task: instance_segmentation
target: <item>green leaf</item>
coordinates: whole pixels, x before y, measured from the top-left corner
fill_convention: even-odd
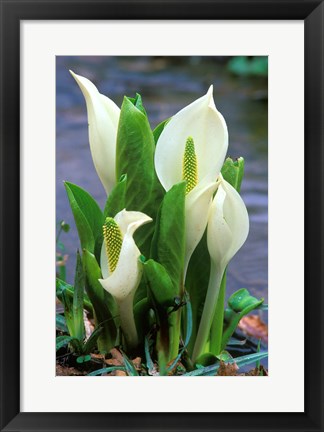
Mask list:
[[[126,196],[127,174],[122,175],[118,183],[114,187],[109,195],[105,205],[104,214],[104,221],[108,215],[110,217],[115,217],[117,213],[124,209],[126,206]]]
[[[178,290],[175,287],[167,272],[163,266],[152,259],[150,259],[143,264],[145,281],[146,281],[149,291],[150,295],[153,295],[154,299],[153,302],[156,303],[160,307],[168,308],[175,305],[175,298],[178,294]]]
[[[94,371],[88,374],[87,376],[96,376],[101,375],[105,373],[108,373],[113,371],[120,370],[124,371],[126,370],[125,367],[121,366],[112,366],[110,367],[102,368]]]
[[[253,363],[262,360],[268,356],[268,352],[263,352],[259,353],[255,353],[235,358],[231,359],[225,363],[232,364],[236,363],[238,367],[242,367]],[[216,375],[216,373],[220,366],[219,361],[217,364],[198,369],[187,373],[181,376],[212,376]]]
[[[62,292],[65,291],[65,294],[71,299],[73,299],[74,295],[74,287],[59,278],[56,278],[56,295],[58,299],[62,302],[63,302],[62,296]],[[84,292],[83,304],[83,308],[86,309],[93,317],[93,308],[90,300],[87,294],[85,293]]]
[[[60,336],[56,337],[56,351],[69,344],[74,338],[70,336],[62,335],[64,336]]]
[[[104,329],[102,326],[97,326],[90,336],[88,340],[86,342],[84,346],[84,353],[90,353],[97,343],[98,339],[102,333]]]
[[[268,310],[268,304],[261,304],[261,305],[256,308],[256,309],[261,310],[269,311]]]
[[[227,344],[227,346],[232,346],[230,347],[239,346],[244,346],[246,344],[247,340],[248,339],[238,340],[240,339],[231,338],[230,339]]]
[[[237,191],[238,192],[240,192],[242,180],[244,175],[244,160],[242,156],[234,161],[229,157],[225,160],[221,172],[225,180],[231,184]]]
[[[84,275],[81,256],[77,250],[77,258],[75,275],[74,286],[74,290],[72,311],[74,323],[74,332],[73,336],[80,340],[84,339],[85,328],[84,330],[83,311],[83,303],[85,282],[84,279]]]
[[[128,211],[140,211],[155,219],[157,210],[157,203],[159,203],[163,195],[163,190],[157,178],[154,167],[154,138],[146,115],[130,99],[125,97],[122,105],[119,122],[117,137],[116,162],[116,175],[118,179],[125,174],[127,175],[125,207]],[[148,257],[152,234],[154,228],[154,224],[148,224],[140,228],[135,235],[135,240],[139,248],[144,255]]]
[[[139,301],[135,303],[135,300],[134,303],[134,317],[139,340],[143,340],[146,334],[149,332],[150,328],[150,321],[148,318],[149,311],[151,307],[151,305],[147,297],[143,298]]]
[[[68,332],[71,337],[75,337],[74,321],[73,310],[73,299],[69,296],[65,290],[64,289],[61,293],[61,301],[63,305],[64,309],[64,314],[65,320],[68,330]]]
[[[66,323],[65,318],[64,316],[60,314],[56,314],[56,329],[59,331],[68,333],[68,329]]]
[[[121,352],[123,357],[123,359],[125,366],[126,371],[128,376],[139,376],[139,375],[132,361],[129,360],[129,359],[124,352]]]
[[[222,340],[222,349],[224,349],[230,338],[234,332],[239,322],[242,318],[253,310],[258,308],[263,304],[264,298],[258,299],[250,295],[249,290],[242,288],[231,295],[228,301],[228,308],[225,309],[224,318],[224,328]]]
[[[85,249],[83,252],[83,261],[86,279],[86,290],[94,308],[96,321],[97,325],[101,325],[104,329],[98,340],[99,350],[103,353],[108,353],[115,345],[117,333],[117,329],[113,318],[116,314],[116,304],[113,298],[102,286],[99,281],[102,277],[100,268],[94,255]]]
[[[157,126],[156,127],[153,131],[153,133],[155,144],[157,144],[157,142],[164,128],[171,118],[169,118],[163,121]]]
[[[91,360],[91,355],[87,354],[89,355],[82,355],[78,357],[77,357],[76,361],[79,365],[80,364],[87,362]]]
[[[152,258],[163,266],[170,277],[178,296],[182,297],[183,293],[183,282],[185,243],[185,194],[186,182],[184,181],[173,186],[164,196],[157,218],[155,230],[152,242],[151,254]]]
[[[196,365],[197,369],[198,367],[200,368],[213,365],[217,362],[217,358],[214,354],[210,352],[207,352],[198,357],[198,358],[196,361]]]
[[[133,104],[132,101],[125,97],[121,109],[117,138],[116,163],[117,178],[127,173],[126,204],[127,210],[131,210],[144,211],[148,205],[148,200],[152,192],[154,180],[154,163],[153,159],[154,151],[154,141],[152,132],[146,115]]]
[[[258,299],[250,295],[249,291],[247,289],[243,288],[237,291],[230,296],[228,300],[228,306],[235,312],[239,313],[244,312],[245,314],[251,311],[256,307],[257,307],[263,303],[264,299]]]
[[[128,97],[128,100],[132,102],[134,106],[138,109],[147,117],[147,114],[145,109],[143,105],[141,95],[138,93],[136,93],[136,97],[134,98]]]
[[[92,198],[90,194],[78,186],[68,182],[65,182],[65,186],[76,225],[78,232],[82,249],[87,249],[93,254],[95,251],[96,242],[102,238],[103,215],[96,201]]]

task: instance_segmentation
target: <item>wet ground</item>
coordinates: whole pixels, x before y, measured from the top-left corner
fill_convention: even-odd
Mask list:
[[[92,80],[101,92],[111,98],[120,106],[124,95],[133,96],[138,91],[142,96],[152,127],[204,94],[207,90],[210,84],[214,84],[214,97],[217,108],[223,115],[227,123],[230,138],[228,154],[233,157],[244,156],[246,169],[241,192],[250,216],[250,233],[246,243],[230,264],[228,276],[227,291],[228,295],[242,287],[248,288],[253,295],[268,298],[267,286],[268,276],[268,197],[267,95],[267,82],[265,78],[251,78],[234,76],[228,72],[225,58],[216,60],[211,58],[187,58],[111,57],[57,57],[57,94],[56,105],[57,109],[56,132],[57,137],[56,158],[56,220],[64,220],[71,225],[71,231],[67,234],[63,233],[61,239],[64,243],[69,259],[67,265],[67,280],[73,282],[76,249],[79,245],[75,226],[63,184],[64,179],[77,184],[90,192],[103,208],[105,201],[105,193],[93,166],[88,141],[87,118],[84,99],[77,85],[69,73],[69,69]],[[267,320],[265,312],[262,317]]]

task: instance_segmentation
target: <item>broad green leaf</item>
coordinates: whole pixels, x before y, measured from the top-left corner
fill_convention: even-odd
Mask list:
[[[123,174],[127,174],[126,203],[127,210],[145,211],[149,204],[148,199],[150,198],[153,187],[154,179],[154,163],[153,159],[154,151],[154,141],[152,132],[146,115],[133,104],[132,101],[125,97],[122,106],[120,116],[117,138],[116,163],[117,178],[120,178]]]
[[[222,340],[222,349],[224,349],[230,338],[234,332],[239,322],[242,318],[253,310],[258,308],[263,304],[264,298],[258,299],[250,295],[247,289],[243,288],[231,295],[228,301],[228,308],[225,309],[224,316],[224,328]]]
[[[77,252],[77,258],[75,275],[74,286],[73,304],[72,309],[74,324],[74,332],[73,336],[80,340],[83,340],[85,331],[84,329],[83,314],[83,303],[85,283],[84,279],[84,275],[81,257],[78,250]]]
[[[115,217],[117,213],[124,209],[126,206],[126,196],[127,174],[122,175],[119,181],[115,186],[109,195],[105,205],[104,214],[104,221],[108,215],[108,217]]]
[[[145,280],[149,291],[150,295],[153,295],[154,299],[153,302],[158,304],[159,307],[167,308],[175,305],[175,299],[178,295],[178,291],[169,276],[166,270],[163,266],[152,259],[150,259],[143,264]]]
[[[116,162],[116,175],[118,180],[125,173],[127,177],[125,207],[128,211],[140,211],[148,215],[154,220],[156,216],[157,206],[163,195],[163,190],[157,178],[154,167],[154,138],[147,117],[129,98],[125,97],[122,105],[119,122],[117,137]],[[144,226],[135,234],[135,240],[139,248],[144,255],[148,256],[152,234],[154,229],[154,224],[151,223]]]
[[[184,181],[175,185],[165,194],[157,217],[154,235],[152,240],[151,257],[165,268],[175,288],[177,295],[181,297],[183,293],[183,280],[185,245],[185,194],[186,182]]]
[[[155,143],[156,144],[164,128],[171,118],[169,118],[163,121],[153,130],[153,134]]]
[[[99,281],[102,277],[100,268],[94,255],[85,249],[83,252],[83,261],[86,279],[86,291],[92,303],[95,312],[96,324],[101,325],[104,329],[98,340],[99,350],[104,353],[109,352],[115,345],[117,330],[114,320],[116,313],[116,305],[113,298],[102,286]]]
[[[90,194],[78,186],[68,182],[65,182],[65,186],[76,225],[78,232],[82,249],[87,249],[93,254],[95,251],[96,242],[102,240],[102,235],[103,215],[96,201],[92,198]]]
[[[225,180],[231,184],[237,191],[238,192],[240,192],[241,185],[244,174],[244,161],[243,157],[240,157],[234,161],[229,157],[225,160],[225,161],[223,166],[221,172]]]

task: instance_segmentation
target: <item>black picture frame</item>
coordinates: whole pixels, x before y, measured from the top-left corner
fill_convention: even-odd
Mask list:
[[[70,431],[75,430],[98,431],[155,431],[195,431],[247,430],[254,431],[324,431],[324,415],[323,332],[324,328],[323,261],[323,184],[324,162],[323,143],[324,44],[324,2],[316,0],[262,0],[182,1],[178,0],[152,1],[67,0],[63,2],[50,0],[0,0],[1,10],[1,183],[1,245],[0,250],[1,276],[0,304],[1,360],[0,381],[1,431]],[[19,269],[20,183],[19,167],[20,161],[20,98],[20,20],[64,20],[68,19],[82,20],[111,19],[190,19],[304,20],[305,27],[305,413],[126,413],[43,413],[20,413],[20,321],[19,317],[20,281]],[[289,374],[289,361],[296,361],[304,355],[298,351],[298,347],[289,347],[283,365]],[[297,175],[295,183],[289,187],[299,187]]]

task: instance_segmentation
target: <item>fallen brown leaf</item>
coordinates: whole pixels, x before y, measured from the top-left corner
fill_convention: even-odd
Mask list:
[[[217,372],[217,376],[236,376],[239,368],[236,363],[231,364],[227,364],[223,361],[220,361],[220,366]]]
[[[56,367],[56,376],[83,376],[87,374],[86,372],[77,370],[76,368],[64,366],[57,364]]]
[[[255,368],[250,371],[245,373],[244,375],[247,376],[268,376],[268,372],[261,364],[260,368]]]
[[[116,347],[109,351],[112,357],[111,359],[105,359],[105,363],[110,366],[124,366],[124,360],[122,355],[118,349]],[[131,360],[134,365],[136,369],[140,371],[142,367],[141,363],[141,359],[140,357],[136,357],[136,358]],[[116,373],[116,376],[124,376],[124,372],[122,371],[118,371],[123,373],[122,375]]]
[[[116,348],[114,348],[110,350],[110,353],[113,359],[118,360],[120,365],[122,365],[124,364],[123,357],[119,350]]]
[[[266,324],[262,321],[259,315],[250,315],[242,318],[239,323],[238,326],[241,330],[249,336],[259,339],[266,343],[268,342],[268,328]]]

